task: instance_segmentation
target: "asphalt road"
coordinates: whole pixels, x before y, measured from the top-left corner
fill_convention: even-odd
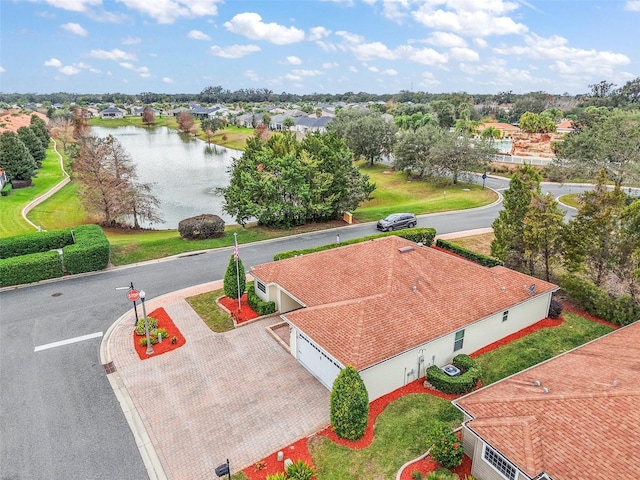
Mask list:
[[[127,286],[132,282],[137,289],[145,291],[148,299],[191,286],[223,278],[231,253],[231,247],[130,266],[12,289],[0,291],[0,480],[110,479],[147,478],[147,474],[130,430],[99,360],[100,334],[133,305],[125,299],[125,291],[116,291],[114,287]],[[335,242],[339,236],[341,241],[376,233],[375,224],[362,224],[240,246],[239,252],[246,269],[272,260],[274,254],[287,250],[308,248]],[[474,210],[419,216],[418,227],[435,227],[439,234],[489,227],[498,214],[501,204]],[[555,196],[586,189],[574,186],[543,185],[543,192],[551,191]],[[506,180],[487,178],[486,186],[500,190],[508,187]],[[44,348],[50,344],[93,335],[90,339]]]

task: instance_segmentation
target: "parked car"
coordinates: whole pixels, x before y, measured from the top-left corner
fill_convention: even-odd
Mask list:
[[[405,228],[412,228],[417,224],[417,220],[416,216],[412,213],[397,213],[386,216],[384,219],[379,220],[377,224],[377,229],[383,231],[390,231],[397,230]]]

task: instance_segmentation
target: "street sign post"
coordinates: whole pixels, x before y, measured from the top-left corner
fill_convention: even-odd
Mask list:
[[[140,297],[140,295],[138,291],[134,289],[130,289],[127,293],[127,298],[128,300],[133,302],[137,301]]]

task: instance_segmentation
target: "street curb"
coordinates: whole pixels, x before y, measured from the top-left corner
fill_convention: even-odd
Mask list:
[[[133,435],[150,480],[168,480],[157,454],[142,420],[128,391],[118,371],[107,375],[107,377]],[[116,326],[129,317],[131,313],[125,313],[112,324],[104,335],[100,347],[100,358],[103,365],[110,363],[112,359],[108,346],[111,340],[112,334]]]

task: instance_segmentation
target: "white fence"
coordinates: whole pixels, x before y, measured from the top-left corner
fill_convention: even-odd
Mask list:
[[[493,158],[495,162],[517,164],[525,164],[542,166],[546,166],[552,163],[554,159],[551,158],[539,157],[519,156],[503,155],[494,155]]]

